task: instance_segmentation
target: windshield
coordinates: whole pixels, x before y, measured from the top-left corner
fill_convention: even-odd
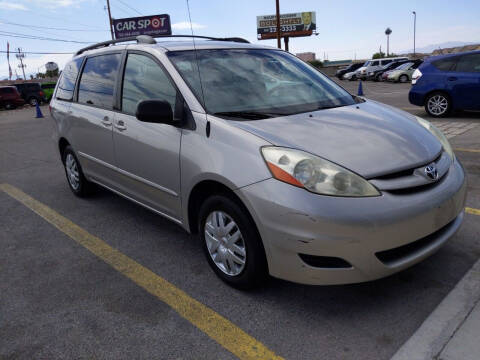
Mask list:
[[[409,62],[411,63],[405,63],[397,67],[396,70],[405,70],[409,68],[413,63]]]
[[[206,50],[197,50],[196,56],[194,50],[169,52],[168,56],[181,75],[209,114],[240,116],[238,114],[252,113],[265,115],[262,118],[286,115],[354,104],[355,102],[351,95],[318,71],[292,55],[282,51],[261,49],[211,49]],[[196,60],[201,77],[201,85],[198,75]]]

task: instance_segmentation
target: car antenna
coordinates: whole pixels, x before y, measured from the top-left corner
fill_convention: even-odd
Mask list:
[[[199,78],[200,87],[202,96],[203,105],[205,109],[205,112],[206,112],[206,102],[204,94],[203,86],[200,69],[199,66],[199,62],[197,52],[195,39],[192,22],[191,18],[191,14],[189,4],[189,0],[186,0],[188,12],[191,31],[193,43],[195,57],[195,61]],[[206,134],[207,138],[210,137],[210,130],[211,126],[206,113],[205,114],[206,123]]]

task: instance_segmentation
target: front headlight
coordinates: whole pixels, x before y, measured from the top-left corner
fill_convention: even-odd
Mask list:
[[[304,188],[317,194],[350,197],[360,197],[379,196],[380,194],[378,190],[366,180],[354,173],[342,167],[324,159],[302,151],[283,147],[268,146],[261,149],[264,158],[274,178],[292,185]]]
[[[417,122],[433,134],[440,142],[444,150],[448,153],[452,160],[454,160],[455,156],[452,148],[448,140],[442,132],[436,127],[428,121],[422,118],[418,117],[416,117]]]

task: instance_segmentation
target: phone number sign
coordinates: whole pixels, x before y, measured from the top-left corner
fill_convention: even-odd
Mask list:
[[[172,35],[170,18],[168,14],[163,14],[161,15],[155,15],[140,17],[116,19],[113,22],[115,37],[117,39],[134,36],[143,35],[157,36],[160,35]]]

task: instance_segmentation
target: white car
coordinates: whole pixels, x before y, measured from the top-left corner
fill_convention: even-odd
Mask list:
[[[343,75],[343,79],[345,80],[349,80],[352,81],[357,80],[357,76],[356,71],[352,71],[354,72],[349,72]]]

